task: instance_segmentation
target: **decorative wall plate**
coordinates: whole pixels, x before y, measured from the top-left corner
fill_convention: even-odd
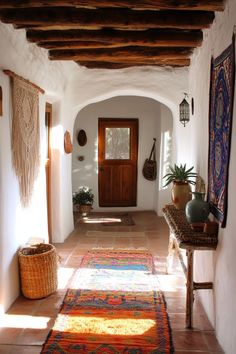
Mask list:
[[[82,146],[86,145],[87,141],[87,138],[86,133],[82,128],[81,131],[80,129],[78,133],[77,140],[79,145]]]

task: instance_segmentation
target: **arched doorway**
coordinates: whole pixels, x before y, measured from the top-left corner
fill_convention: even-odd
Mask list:
[[[137,206],[133,207],[129,207],[129,210],[160,210],[160,204],[165,198],[161,193],[160,189],[163,172],[163,164],[166,163],[166,157],[163,150],[166,144],[163,140],[165,131],[168,131],[169,137],[172,134],[173,120],[171,111],[165,106],[159,102],[150,98],[139,96],[118,96],[85,106],[77,115],[74,126],[74,147],[72,159],[72,190],[74,191],[81,186],[85,185],[89,187],[94,191],[95,196],[94,211],[104,210],[104,208],[99,206],[98,193],[98,117],[129,118],[137,118],[139,121],[139,140],[137,194]],[[156,181],[146,181],[142,175],[142,169],[145,159],[149,156],[153,138],[157,138],[157,148],[156,152],[158,160],[158,176]],[[76,139],[79,129],[84,129],[87,134],[87,144],[83,147],[79,146]],[[109,210],[125,210],[121,207],[116,208],[109,208]],[[169,153],[168,159],[172,158]]]

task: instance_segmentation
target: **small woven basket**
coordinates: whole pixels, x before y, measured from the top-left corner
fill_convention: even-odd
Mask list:
[[[57,290],[58,281],[57,276],[58,256],[56,250],[54,246],[50,244],[38,244],[33,246],[24,248],[19,251],[18,255],[20,270],[21,288],[23,295],[27,298],[33,299],[37,299],[45,297]]]

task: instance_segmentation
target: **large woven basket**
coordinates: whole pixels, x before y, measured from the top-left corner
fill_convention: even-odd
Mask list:
[[[45,297],[56,291],[58,283],[57,276],[58,256],[56,250],[54,246],[50,244],[39,244],[31,247],[23,248],[18,252],[18,256],[20,269],[21,289],[24,296],[31,299],[37,299]]]

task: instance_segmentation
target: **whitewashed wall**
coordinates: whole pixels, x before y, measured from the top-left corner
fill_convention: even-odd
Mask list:
[[[227,225],[225,229],[220,229],[219,236],[219,243],[216,252],[198,252],[195,263],[195,276],[198,281],[213,281],[214,285],[214,291],[199,291],[202,300],[207,313],[216,331],[217,336],[220,343],[227,354],[234,354],[236,350],[236,308],[235,304],[236,292],[236,279],[235,275],[236,263],[235,251],[236,249],[236,221],[235,217],[236,203],[235,197],[236,193],[236,187],[235,183],[236,177],[236,104],[234,99],[234,106],[231,153],[229,173],[228,196],[228,212]],[[189,149],[188,155],[202,177],[207,181],[208,149],[208,127],[209,93],[210,67],[211,56],[217,57],[231,43],[233,31],[236,24],[236,0],[230,0],[226,2],[226,7],[224,13],[217,13],[212,28],[204,33],[204,42],[202,47],[196,51],[192,59],[189,80],[190,92],[195,102],[195,113],[189,125],[186,145]],[[184,145],[178,152],[178,157],[185,153]]]
[[[45,116],[45,102],[55,103],[54,116],[55,121],[53,129],[54,145],[54,152],[59,160],[54,159],[53,172],[54,181],[53,188],[53,196],[59,195],[63,203],[64,201],[63,189],[61,185],[69,178],[63,176],[60,170],[69,162],[63,151],[63,131],[67,128],[62,126],[63,107],[57,103],[62,100],[69,76],[69,71],[63,64],[50,62],[47,58],[47,52],[27,42],[23,30],[15,31],[11,25],[0,24],[0,83],[3,93],[3,115],[0,120],[0,240],[0,313],[5,311],[15,299],[19,293],[19,283],[17,249],[31,238],[38,238],[44,241],[48,242],[46,196],[45,157],[45,130],[44,126]],[[37,84],[45,90],[45,95],[40,95],[39,107],[40,127],[40,151],[41,159],[40,172],[34,186],[34,190],[30,206],[22,209],[19,198],[19,186],[12,167],[11,148],[11,115],[10,82],[9,77],[4,74],[1,69],[9,69]],[[59,207],[53,210],[53,220],[56,225],[55,219],[59,220],[59,232],[55,236],[62,239],[73,229],[72,213],[64,219],[60,220],[59,211],[63,208]],[[57,128],[61,132],[61,136],[57,134]],[[61,141],[57,138],[62,136]],[[68,168],[70,169],[70,162]]]
[[[161,126],[161,122],[166,119],[166,129],[172,129],[173,118],[169,121],[161,111],[162,105],[158,102],[148,98],[132,96],[120,96],[97,103],[92,104],[81,110],[76,119],[74,129],[74,146],[72,168],[72,187],[74,192],[80,186],[86,185],[93,189],[95,196],[94,210],[108,210],[108,208],[102,208],[98,206],[98,126],[98,118],[139,118],[139,135],[138,158],[138,172],[137,195],[137,207],[121,208],[109,208],[109,211],[114,210],[155,210],[158,203],[159,172],[157,181],[147,181],[142,174],[142,169],[145,159],[149,156],[153,141],[153,137],[157,139],[156,152],[158,163],[158,173],[160,165],[160,148],[162,133]],[[84,129],[87,134],[88,141],[86,145],[82,147],[77,144],[77,134],[80,129]],[[79,161],[77,157],[81,155],[84,156],[84,161]]]

